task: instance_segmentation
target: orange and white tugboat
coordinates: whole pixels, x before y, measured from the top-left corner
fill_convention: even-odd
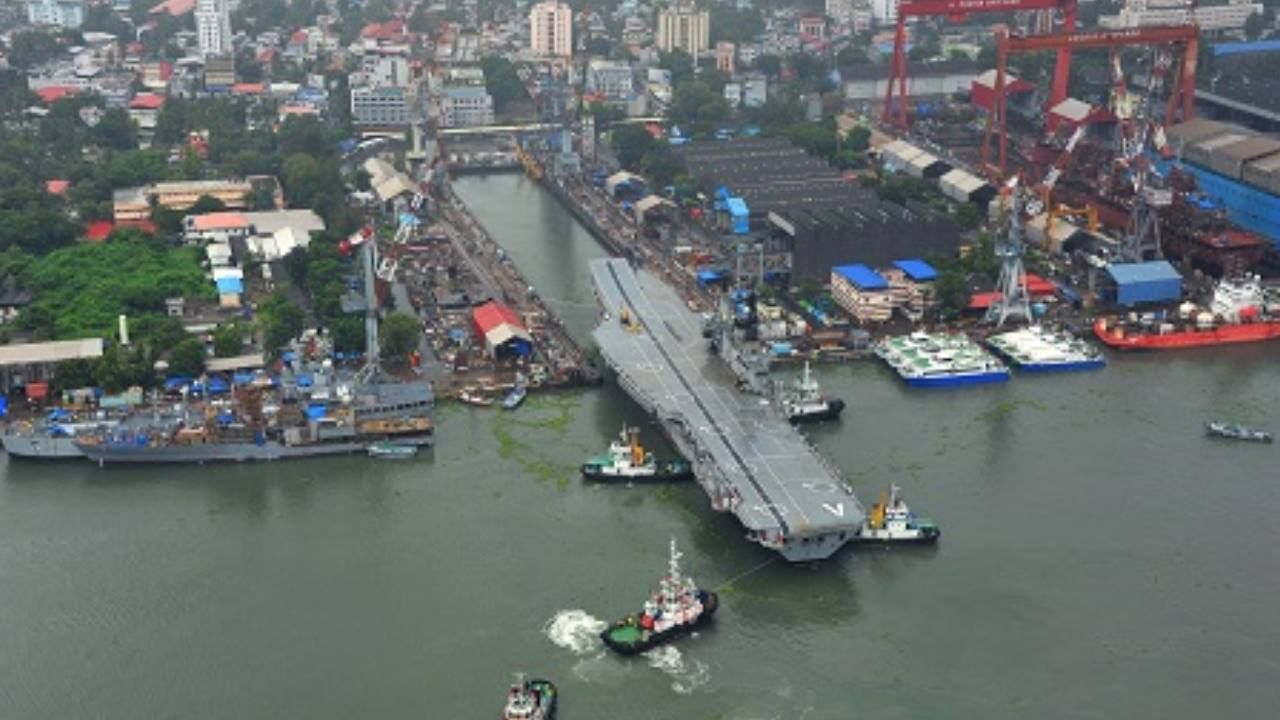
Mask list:
[[[710,621],[718,607],[718,597],[715,592],[697,588],[692,580],[682,575],[679,566],[679,554],[673,537],[670,546],[669,570],[645,604],[639,617],[632,615],[611,625],[599,635],[606,646],[623,655],[635,655],[671,641]]]
[[[516,675],[516,679],[508,691],[507,701],[503,715],[503,720],[552,720],[555,716],[557,693],[555,685],[548,680],[536,679],[526,679],[522,673]]]
[[[1216,284],[1209,307],[1201,308],[1192,303],[1184,303],[1179,309],[1176,318],[1156,318],[1140,320],[1133,316],[1127,321],[1112,321],[1102,318],[1095,322],[1094,331],[1099,340],[1111,347],[1124,350],[1163,350],[1265,341],[1280,338],[1280,301],[1264,292],[1258,277],[1252,275],[1237,279],[1222,279]]]

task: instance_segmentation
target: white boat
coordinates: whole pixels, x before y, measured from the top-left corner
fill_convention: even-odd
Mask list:
[[[393,442],[378,442],[370,445],[367,451],[370,457],[385,459],[408,459],[412,458],[417,454],[418,446],[397,443]]]
[[[483,395],[478,391],[472,388],[465,388],[459,392],[457,397],[459,401],[465,404],[478,407],[490,407],[495,403],[492,399]]]
[[[1009,371],[998,359],[963,334],[934,334],[918,331],[909,335],[886,338],[875,345],[875,353],[891,367],[908,385],[920,387],[944,387],[1005,382],[1009,377]]]
[[[1105,360],[1097,348],[1063,330],[1055,330],[1037,325],[991,336],[987,340],[988,346],[1011,361],[1018,369],[1030,372],[1051,372],[1100,369],[1105,366]]]
[[[842,399],[824,397],[819,385],[811,376],[809,363],[805,362],[803,375],[795,384],[791,390],[782,400],[782,408],[789,421],[794,424],[823,421],[837,418],[846,406]]]
[[[930,520],[916,516],[909,508],[902,498],[900,487],[892,484],[887,495],[882,494],[879,501],[871,507],[859,536],[860,541],[868,543],[911,544],[926,544],[936,542],[940,536],[940,529]]]

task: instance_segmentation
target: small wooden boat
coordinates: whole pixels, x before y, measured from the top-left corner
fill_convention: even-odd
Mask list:
[[[478,407],[490,407],[494,404],[493,400],[483,395],[478,391],[472,388],[466,388],[459,392],[457,397],[459,401],[465,404]]]
[[[1268,432],[1235,424],[1215,421],[1206,423],[1206,433],[1212,436],[1228,439],[1265,443],[1273,443],[1273,436]]]

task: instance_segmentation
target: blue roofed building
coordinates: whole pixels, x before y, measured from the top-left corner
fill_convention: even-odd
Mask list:
[[[885,322],[891,318],[894,304],[890,283],[886,278],[865,264],[852,264],[833,267],[831,273],[831,293],[834,300],[843,310],[863,324]]]
[[[1183,278],[1171,264],[1163,260],[1137,263],[1116,263],[1108,266],[1107,271],[1113,283],[1112,287],[1103,288],[1102,296],[1118,305],[1127,306],[1148,303],[1175,302],[1181,298]]]
[[[749,209],[747,203],[741,197],[729,197],[726,202],[726,210],[729,217],[731,233],[737,235],[744,235],[749,233]]]

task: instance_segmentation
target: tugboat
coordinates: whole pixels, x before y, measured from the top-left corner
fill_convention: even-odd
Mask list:
[[[632,656],[671,641],[710,621],[718,606],[718,595],[712,591],[698,589],[692,580],[680,574],[679,561],[680,556],[673,537],[670,546],[669,570],[645,604],[639,617],[631,615],[613,624],[602,632],[600,636],[605,645],[622,655]]]
[[[891,484],[887,497],[883,492],[878,502],[873,505],[864,522],[859,538],[862,543],[889,544],[926,544],[935,543],[940,536],[940,529],[928,519],[918,517],[912,513],[902,498],[900,487]]]
[[[1273,443],[1273,437],[1271,433],[1235,424],[1215,421],[1206,423],[1206,433],[1212,436],[1228,439],[1265,443]]]
[[[527,679],[522,673],[516,675],[516,679],[509,690],[502,720],[553,720],[555,713],[557,698],[557,689],[551,681],[539,679]]]
[[[639,429],[624,426],[618,438],[612,442],[607,455],[591,459],[582,465],[581,472],[586,479],[596,481],[622,480],[665,481],[677,481],[690,479],[693,474],[691,462],[683,460],[657,460],[644,449],[639,442]]]
[[[824,397],[817,382],[811,378],[810,365],[806,361],[802,378],[798,380],[782,402],[782,406],[788,420],[793,424],[827,421],[838,417],[846,405],[841,399]]]

